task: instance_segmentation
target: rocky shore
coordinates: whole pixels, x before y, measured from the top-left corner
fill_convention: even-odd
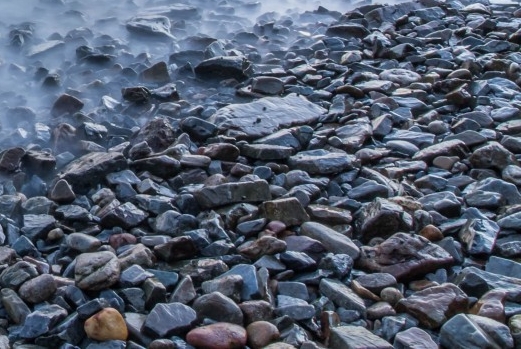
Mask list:
[[[4,62],[0,69],[2,110],[0,114],[0,348],[129,348],[291,349],[344,348],[521,348],[521,11],[518,5],[492,4],[485,1],[425,0],[387,5],[364,3],[346,5],[340,12],[320,6],[311,11],[262,12],[262,3],[234,0],[211,3],[202,0],[130,2],[108,6],[107,12],[126,9],[125,15],[95,17],[85,6],[75,1],[39,0],[35,11],[68,31],[47,33],[38,22],[1,23]]]

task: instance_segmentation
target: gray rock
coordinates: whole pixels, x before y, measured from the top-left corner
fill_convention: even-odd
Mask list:
[[[446,347],[458,349],[469,348],[473,347],[480,348],[514,348],[514,343],[508,327],[500,322],[491,319],[476,315],[466,314],[458,314],[443,325],[440,332],[440,344]],[[467,335],[461,335],[463,328]]]
[[[110,287],[119,281],[120,273],[120,263],[116,256],[112,252],[106,251],[101,252],[85,253],[80,254],[76,259],[74,274],[76,285],[83,290],[101,290]]]
[[[284,198],[275,200],[265,201],[259,206],[259,215],[264,218],[270,221],[281,221],[287,226],[299,225],[309,220],[309,216],[304,209],[298,198],[291,197],[293,198]]]
[[[488,168],[500,170],[500,171],[510,165],[515,165],[519,166],[519,163],[516,159],[514,155],[500,144],[496,142],[490,142],[485,145],[475,150],[469,158],[470,163],[476,168]]]
[[[417,327],[413,327],[398,333],[395,338],[392,346],[396,349],[437,349],[439,344],[436,344],[428,333]]]
[[[251,63],[245,56],[217,56],[205,60],[199,63],[194,69],[195,73],[202,78],[213,78],[226,79],[233,78],[242,81],[246,79],[252,75],[252,70]]]
[[[472,255],[490,255],[494,248],[497,235],[499,234],[500,228],[495,222],[483,219],[469,219],[465,225],[459,232],[459,236],[461,241],[465,246],[468,253]]]
[[[232,275],[238,275],[242,277],[243,283],[241,293],[241,300],[246,301],[260,298],[262,294],[261,283],[255,267],[252,265],[243,264],[239,264],[234,266],[228,271],[218,276],[216,279],[226,278]]]
[[[100,240],[92,236],[82,233],[72,233],[67,236],[66,241],[68,247],[74,250],[81,252],[93,252],[102,245]]]
[[[339,307],[341,307],[354,310],[360,313],[364,318],[366,313],[366,307],[362,299],[349,287],[345,284],[337,280],[324,278],[320,282],[319,287],[321,294],[327,297]]]
[[[204,187],[200,190],[195,192],[194,196],[198,203],[203,208],[211,208],[241,202],[259,202],[266,201],[271,199],[271,195],[267,181],[261,180],[254,180],[256,181],[244,182],[228,183],[215,186]]]
[[[288,159],[288,164],[292,170],[302,170],[312,175],[321,174],[321,175],[334,174],[353,169],[357,167],[358,165],[354,156],[343,152],[329,152],[325,150],[311,150],[300,152]]]
[[[122,204],[105,213],[101,218],[101,224],[105,227],[110,227],[119,226],[125,229],[129,229],[137,226],[141,223],[148,218],[148,214],[140,209],[130,202],[125,202],[127,203]]]
[[[24,225],[22,229],[21,228],[22,233],[32,241],[35,241],[39,239],[45,238],[47,233],[54,228],[56,224],[56,220],[53,216],[45,214],[27,214],[23,216]]]
[[[171,25],[169,18],[165,16],[149,14],[149,15],[137,16],[132,18],[126,23],[126,27],[129,32],[139,35],[149,36],[153,38],[172,40],[175,37],[170,33]]]
[[[392,202],[382,198],[376,198],[374,201],[364,207],[359,214],[355,221],[355,226],[357,229],[359,238],[364,241],[368,241],[374,237],[380,237],[385,238],[390,236],[400,230],[409,230],[408,227],[409,223],[406,219],[407,214],[402,207]]]
[[[67,316],[67,311],[58,305],[53,304],[51,305],[43,305],[28,315],[21,329],[21,337],[29,339],[36,338],[49,332],[56,324]]]
[[[16,290],[26,281],[35,277],[38,276],[38,272],[35,267],[35,266],[25,261],[19,261],[3,270],[0,276],[0,285],[4,288],[10,288]]]
[[[206,294],[199,297],[194,301],[192,308],[196,311],[197,315],[200,320],[207,318],[214,321],[231,323],[243,326],[243,313],[236,303],[230,298],[219,292],[211,292],[213,293]]]
[[[329,341],[329,348],[363,349],[392,349],[393,347],[390,343],[375,335],[365,328],[358,326],[339,326],[341,327],[332,328]]]
[[[466,156],[468,150],[465,143],[458,139],[453,140],[446,140],[440,143],[435,144],[424,148],[417,152],[412,158],[414,160],[422,160],[428,162],[430,162],[439,156],[456,156],[462,158]]]
[[[468,267],[463,269],[461,273],[455,278],[454,283],[462,289],[469,296],[480,298],[488,291],[496,289],[504,289],[507,293],[507,300],[511,300],[517,302],[521,301],[521,279],[510,277],[489,272],[472,267]]]
[[[302,224],[300,233],[304,236],[309,237],[318,241],[325,247],[327,251],[336,254],[345,254],[350,256],[354,261],[358,258],[360,250],[350,238],[337,232],[330,228],[319,223],[311,222],[307,222]]]
[[[506,201],[507,205],[513,205],[521,203],[521,195],[518,190],[516,186],[503,180],[495,178],[487,178],[480,181],[470,185],[465,189],[465,192],[470,192],[476,190],[495,192],[501,194]]]
[[[311,124],[317,121],[320,115],[325,114],[326,110],[308,101],[304,97],[300,97],[294,94],[291,94],[283,98],[273,97],[263,98],[257,101],[245,104],[233,104],[218,110],[215,114],[210,117],[209,121],[217,125],[221,131],[232,130],[245,137],[250,138],[257,138],[271,134],[281,128],[285,128],[297,125],[304,125]]]
[[[31,312],[31,311],[27,305],[17,294],[13,289],[7,288],[2,288],[0,297],[2,304],[6,311],[10,319],[16,324],[23,324],[26,318]]]
[[[297,321],[302,320],[311,319],[315,314],[315,308],[304,300],[294,297],[282,295],[277,295],[277,306],[274,311],[277,316],[287,316]]]
[[[21,298],[25,301],[29,303],[35,304],[40,303],[48,299],[55,294],[57,289],[57,285],[55,281],[53,276],[49,274],[43,274],[29,280],[22,284],[18,292]]]
[[[153,337],[163,337],[182,334],[187,332],[194,325],[197,320],[197,314],[193,309],[179,302],[175,302],[173,303],[160,303],[155,306],[148,315],[143,325],[143,331]]]

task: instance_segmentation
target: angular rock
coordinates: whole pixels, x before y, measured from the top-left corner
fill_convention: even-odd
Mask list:
[[[329,341],[329,348],[364,349],[393,349],[392,345],[383,339],[375,335],[365,328],[357,326],[339,326],[341,327],[332,328]]]
[[[316,150],[302,151],[289,158],[288,165],[292,170],[301,170],[306,172],[311,175],[318,175],[316,174],[324,175],[340,173],[344,171],[354,169],[358,165],[354,156],[343,152],[329,152],[322,149]]]
[[[197,313],[198,318],[201,319],[207,318],[217,322],[225,322],[243,326],[243,315],[241,310],[233,300],[219,292],[213,292],[201,296],[195,300],[192,307]]]
[[[266,201],[271,199],[271,195],[267,181],[261,180],[256,180],[249,182],[241,182],[221,184],[221,185],[205,187],[200,190],[195,192],[194,196],[201,208],[211,208],[241,202],[259,202]]]
[[[99,341],[119,340],[126,341],[128,336],[128,331],[127,326],[123,317],[116,309],[108,307],[103,309],[86,320],[84,326],[85,332],[89,338]]]
[[[195,323],[197,319],[196,311],[181,303],[175,302],[173,303],[161,303],[156,305],[148,315],[143,326],[143,330],[150,335],[154,337],[163,337],[182,334],[188,332]]]
[[[382,198],[378,198],[363,208],[356,219],[355,226],[357,228],[359,237],[363,241],[368,241],[374,237],[379,237],[386,238],[401,230],[410,230],[406,218],[407,214],[400,205]]]
[[[251,62],[246,57],[240,56],[220,56],[207,59],[199,63],[194,69],[195,73],[199,76],[206,78],[217,78],[224,79],[233,78],[241,81],[246,79],[252,75],[252,71]]]
[[[298,199],[294,197],[286,198],[262,202],[259,208],[259,215],[269,221],[281,221],[287,226],[291,226],[300,225],[309,220],[309,216]]]
[[[120,271],[120,264],[116,256],[112,252],[106,251],[101,252],[85,253],[80,254],[76,259],[75,270],[74,272],[76,285],[83,290],[101,290],[110,287],[119,281]]]
[[[307,236],[322,243],[326,250],[335,254],[345,254],[350,256],[354,261],[359,257],[360,250],[356,244],[348,237],[339,233],[332,229],[319,223],[311,222],[307,222],[303,224],[302,223],[300,232],[302,236]]]
[[[349,288],[348,286],[341,282],[333,279],[327,279],[325,278],[320,281],[319,288],[321,293],[332,301],[338,306],[357,311],[361,315],[365,318],[366,309],[365,305],[362,299]]]

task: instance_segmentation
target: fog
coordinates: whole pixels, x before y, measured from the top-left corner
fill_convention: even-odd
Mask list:
[[[49,109],[56,97],[65,92],[77,92],[86,104],[84,113],[99,105],[101,97],[106,94],[120,100],[119,89],[111,70],[114,66],[125,67],[139,65],[139,61],[147,64],[162,61],[168,61],[169,54],[188,47],[180,47],[176,40],[169,42],[156,42],[133,38],[125,27],[127,20],[158,6],[190,4],[198,7],[202,21],[182,18],[172,20],[172,34],[179,38],[202,35],[223,39],[232,32],[244,28],[249,31],[260,15],[267,12],[276,12],[271,18],[291,17],[303,12],[316,10],[322,3],[316,0],[240,1],[218,2],[203,0],[178,2],[158,0],[123,0],[119,1],[97,0],[83,1],[75,0],[19,0],[15,1],[0,1],[0,106],[0,121],[4,130],[10,126],[25,126],[19,122],[7,121],[6,107],[28,106],[34,110],[38,120],[46,122],[49,115]],[[76,49],[82,45],[92,47],[101,46],[115,58],[106,66],[90,67],[77,62]],[[330,0],[323,7],[344,13],[353,6],[348,1]],[[51,81],[52,88],[44,83]],[[101,83],[106,85],[97,89]]]

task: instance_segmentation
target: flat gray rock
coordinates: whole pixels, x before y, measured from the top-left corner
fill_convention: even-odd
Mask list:
[[[392,345],[383,339],[375,335],[365,328],[358,326],[341,326],[332,329],[328,348],[359,349],[393,349]]]
[[[319,223],[311,222],[302,223],[300,234],[312,238],[321,242],[328,252],[331,252],[337,254],[348,254],[354,261],[359,257],[360,250],[352,240],[348,237],[339,233],[332,229]]]
[[[326,113],[327,110],[310,102],[306,98],[291,94],[283,98],[275,97],[267,97],[250,103],[242,104],[233,104],[219,109],[215,114],[210,117],[209,121],[217,125],[221,132],[230,132],[241,136],[245,138],[259,138],[273,133],[279,129],[299,125],[311,124],[317,121],[321,115]]]
[[[271,196],[268,183],[263,180],[255,180],[257,181],[245,182],[227,183],[215,186],[205,187],[193,194],[198,203],[203,208],[211,208],[235,203],[242,202],[260,202],[270,200]]]

